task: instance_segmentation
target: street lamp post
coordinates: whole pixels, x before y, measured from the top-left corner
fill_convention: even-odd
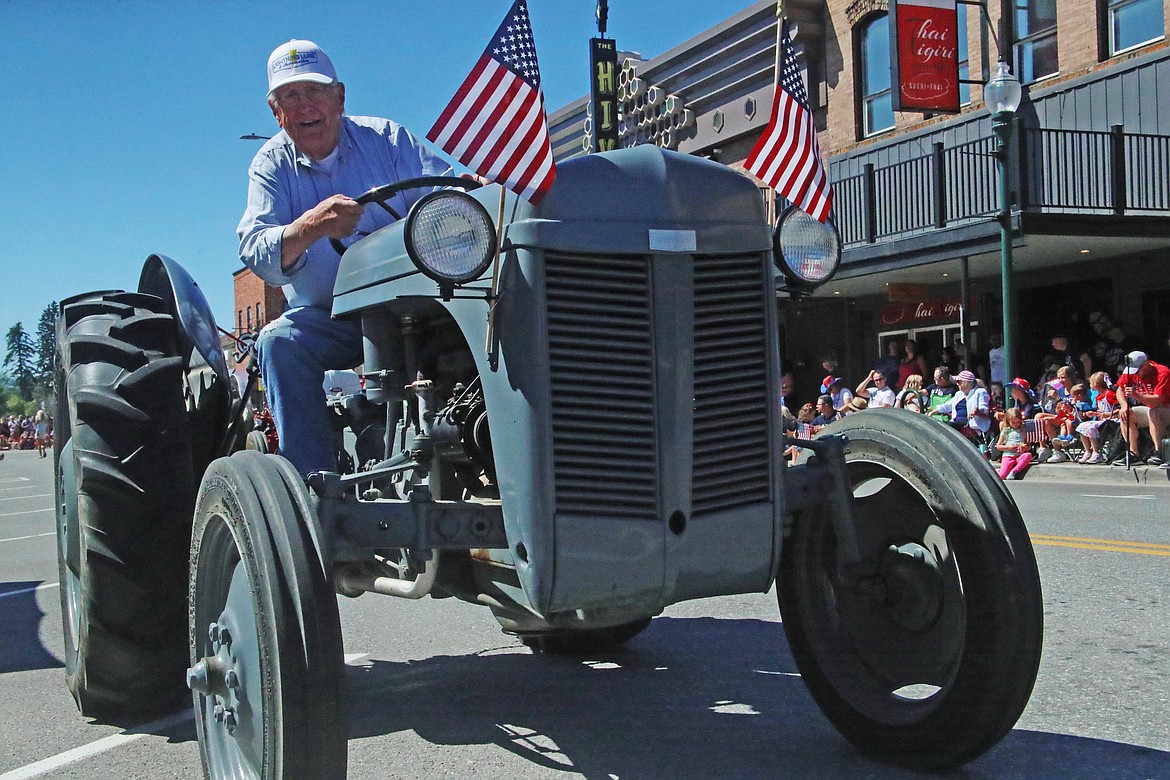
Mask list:
[[[1009,383],[1016,376],[1015,353],[1014,286],[1012,251],[1012,202],[1008,169],[1015,128],[1016,114],[1022,95],[1020,83],[1011,73],[1006,62],[1000,60],[983,92],[986,105],[992,116],[992,128],[997,138],[996,153],[999,193],[999,220],[1001,237],[1001,267],[1004,368]]]

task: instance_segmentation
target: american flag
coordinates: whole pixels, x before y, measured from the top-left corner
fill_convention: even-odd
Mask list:
[[[476,173],[501,184],[534,203],[539,201],[552,185],[555,174],[536,53],[526,0],[516,0],[485,51],[427,135],[428,139]]]
[[[783,19],[779,44],[781,49],[781,73],[774,97],[771,121],[745,161],[745,169],[766,183],[791,202],[821,222],[825,222],[829,216],[833,195],[826,171],[820,157],[813,117],[808,104],[806,92],[790,41],[788,23]]]

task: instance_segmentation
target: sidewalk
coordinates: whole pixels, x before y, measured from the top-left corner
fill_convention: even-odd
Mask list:
[[[1084,465],[1073,462],[1065,462],[1053,464],[1045,462],[1031,466],[1026,473],[1025,481],[1038,480],[1052,481],[1114,484],[1127,485],[1170,486],[1170,470],[1144,465],[1133,466],[1127,470],[1123,463],[1118,465]]]

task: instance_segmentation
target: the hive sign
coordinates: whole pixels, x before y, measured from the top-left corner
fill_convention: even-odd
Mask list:
[[[649,143],[676,151],[683,131],[695,127],[694,111],[686,108],[683,100],[679,95],[669,94],[658,85],[650,85],[638,75],[638,65],[643,61],[632,58],[625,58],[618,77],[617,97],[619,109],[618,118],[618,130],[619,146],[624,148]],[[592,151],[595,117],[588,103],[583,144],[584,151]]]

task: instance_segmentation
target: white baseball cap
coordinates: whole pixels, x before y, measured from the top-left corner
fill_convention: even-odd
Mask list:
[[[323,84],[333,84],[337,82],[336,72],[328,55],[316,44],[310,41],[294,39],[276,48],[269,57],[267,68],[269,98],[277,88],[287,83],[298,82],[311,82]]]
[[[1126,357],[1126,368],[1121,372],[1124,374],[1136,374],[1147,361],[1148,357],[1145,352],[1139,351],[1132,351]]]

